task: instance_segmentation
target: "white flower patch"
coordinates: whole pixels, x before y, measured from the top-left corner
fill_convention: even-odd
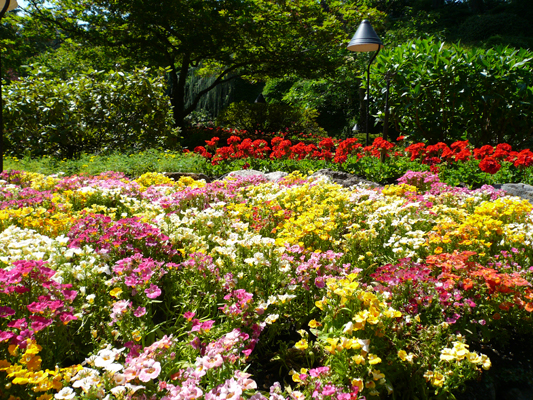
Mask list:
[[[384,247],[390,247],[393,253],[399,258],[419,258],[418,257],[420,247],[426,243],[427,236],[427,232],[417,230],[415,231],[409,231],[401,235],[393,234],[384,245]],[[423,260],[419,259],[416,262],[420,262]]]
[[[66,243],[68,239],[64,237],[60,237],[56,239],[51,238],[45,235],[40,234],[33,230],[10,225],[4,231],[0,233],[0,261],[9,264],[18,260],[49,260],[55,257],[53,256],[61,253],[66,250]]]

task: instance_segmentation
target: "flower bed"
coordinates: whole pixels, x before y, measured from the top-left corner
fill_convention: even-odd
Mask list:
[[[2,174],[0,213],[0,397],[48,399],[94,398],[183,399],[370,399],[393,394],[405,398],[424,398],[451,393],[470,380],[478,379],[492,367],[484,348],[504,345],[510,334],[531,335],[533,231],[532,204],[486,186],[476,190],[447,186],[430,172],[409,172],[398,185],[377,189],[361,187],[350,189],[295,173],[274,184],[256,176],[207,183],[184,177],[177,183],[160,174],[148,173],[133,181],[113,172],[91,177],[60,177],[13,171]]]
[[[273,137],[270,143],[263,139],[254,140],[234,135],[227,138],[227,145],[218,147],[219,137],[206,140],[206,146],[197,146],[194,151],[211,162],[215,171],[222,170],[221,165],[231,164],[238,160],[247,160],[241,167],[261,170],[279,167],[279,161],[285,162],[290,160],[328,163],[331,167],[353,173],[365,175],[368,179],[377,180],[392,178],[396,179],[411,168],[439,173],[442,179],[452,185],[462,183],[472,186],[481,186],[482,182],[501,183],[533,183],[533,152],[528,149],[515,152],[510,145],[503,143],[496,146],[487,145],[475,149],[466,141],[458,141],[451,144],[439,143],[432,145],[421,143],[405,144],[405,137],[398,137],[400,143],[396,145],[379,137],[369,146],[363,146],[356,137],[343,140],[328,138],[320,138],[315,142],[299,142],[295,144],[283,136]],[[377,166],[375,160],[382,160],[381,165]]]

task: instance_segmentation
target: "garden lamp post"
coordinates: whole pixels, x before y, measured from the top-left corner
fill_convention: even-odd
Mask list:
[[[366,145],[369,146],[369,106],[370,98],[369,94],[370,80],[369,78],[370,74],[370,67],[380,50],[385,47],[368,20],[363,20],[357,30],[347,47],[348,50],[356,52],[368,52],[375,51],[368,64],[367,74],[366,105],[366,121],[365,125],[366,131]]]
[[[1,61],[1,51],[0,54],[0,172],[3,172],[3,153],[4,155],[3,142],[4,131],[3,120],[3,112],[2,89],[2,84]],[[0,22],[4,16],[6,12],[10,11],[18,7],[17,0],[0,0]]]

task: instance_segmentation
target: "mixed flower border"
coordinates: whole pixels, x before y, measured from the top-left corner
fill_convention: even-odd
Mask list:
[[[161,174],[148,173],[135,180],[110,172],[94,176],[53,176],[11,171],[0,174],[0,392],[11,399],[229,399],[369,399],[394,393],[407,397],[447,396],[492,367],[490,359],[483,351],[484,345],[505,343],[506,334],[520,326],[518,334],[531,335],[533,231],[532,204],[486,185],[476,190],[448,186],[431,172],[409,172],[395,184],[381,189],[362,186],[347,189],[321,178],[294,173],[275,183],[258,176],[226,179],[208,184],[183,177],[177,183]]]

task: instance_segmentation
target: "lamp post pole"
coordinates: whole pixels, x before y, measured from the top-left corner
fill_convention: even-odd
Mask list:
[[[4,150],[3,146],[4,136],[3,111],[2,85],[2,76],[1,53],[1,48],[0,51],[0,173],[4,171],[3,164],[3,160]],[[15,0],[2,0],[0,3],[0,22],[4,16],[7,12],[12,10],[19,6]]]
[[[356,52],[366,52],[375,51],[368,64],[367,72],[366,105],[366,121],[365,125],[366,133],[366,145],[369,146],[369,119],[370,97],[369,89],[370,87],[370,68],[371,64],[377,56],[379,52],[384,46],[382,42],[368,20],[363,20],[357,30],[347,47],[348,50]]]

